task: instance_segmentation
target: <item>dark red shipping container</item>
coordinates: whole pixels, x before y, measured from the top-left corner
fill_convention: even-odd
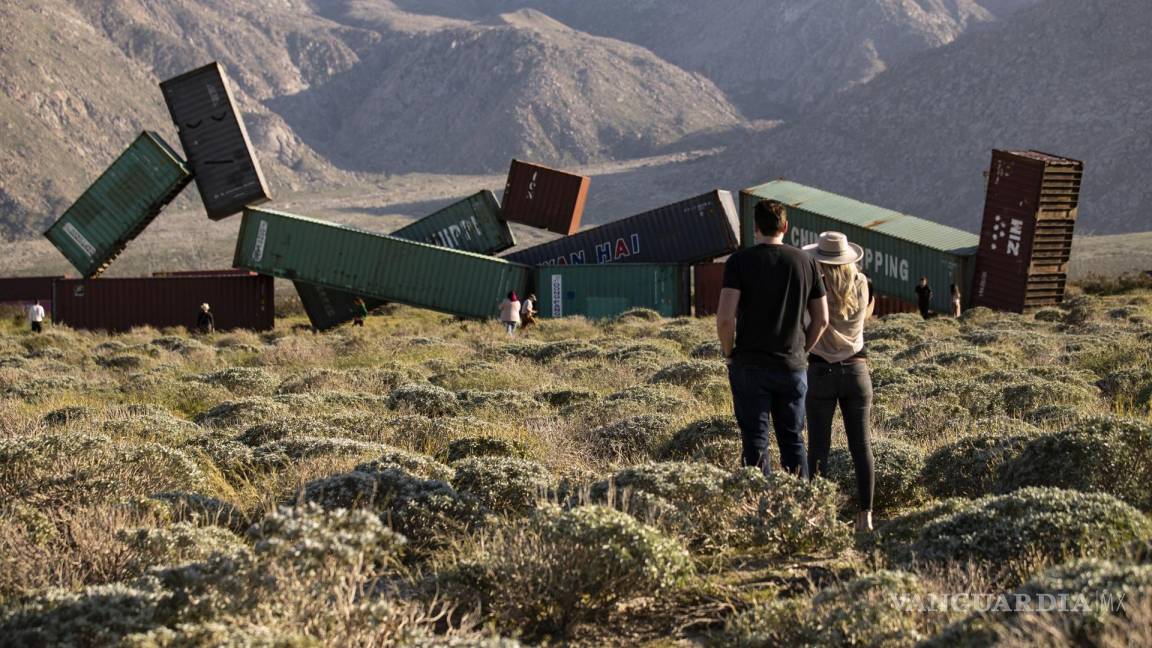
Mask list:
[[[52,310],[52,282],[65,276],[40,276],[38,277],[12,277],[0,278],[0,305],[13,306],[23,308],[39,301],[49,314]]]
[[[138,326],[194,328],[201,303],[208,303],[214,316],[216,330],[242,329],[271,330],[274,325],[273,277],[250,273],[165,277],[74,279],[56,280],[53,285],[54,322],[78,329],[122,332]]]
[[[979,248],[971,291],[973,305],[1018,312],[1028,307],[1056,304],[1063,300],[1078,206],[1083,166],[1082,162],[1035,151],[1016,151],[994,150],[988,178],[988,187]]]
[[[723,284],[723,277],[724,263],[707,263],[693,266],[695,316],[700,317],[716,315],[720,292]]]
[[[578,232],[591,178],[519,161],[514,159],[511,164],[502,201],[502,212],[504,220],[567,235]]]
[[[918,313],[918,306],[914,304],[896,298],[883,295],[876,295],[874,308],[872,316],[877,317],[900,313]],[[867,340],[867,331],[865,335]]]

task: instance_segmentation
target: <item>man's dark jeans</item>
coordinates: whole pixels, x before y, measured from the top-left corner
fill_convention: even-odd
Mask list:
[[[806,477],[808,469],[803,434],[805,418],[805,397],[807,390],[807,375],[805,371],[792,371],[785,369],[741,365],[733,363],[728,369],[736,419],[741,432],[743,445],[742,465],[759,467],[766,475],[770,470],[770,462],[767,455],[770,427],[774,429],[780,452],[781,466],[787,471]]]

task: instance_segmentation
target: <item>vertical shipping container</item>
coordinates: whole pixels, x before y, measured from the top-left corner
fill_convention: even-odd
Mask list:
[[[274,325],[274,297],[272,277],[251,273],[246,275],[228,274],[192,276],[85,279],[64,279],[53,282],[54,322],[78,329],[122,332],[138,326],[194,328],[201,303],[208,303],[214,316],[216,330],[246,329],[271,330]]]
[[[785,237],[785,243],[799,247],[817,242],[820,232],[841,231],[850,241],[863,246],[865,254],[861,267],[873,282],[876,294],[915,304],[917,297],[914,289],[920,277],[927,277],[933,291],[932,310],[943,314],[951,311],[950,284],[959,286],[964,300],[970,299],[966,288],[970,283],[978,237],[971,233],[785,180],[778,180],[741,191],[741,218],[742,244],[746,247],[754,245],[754,206],[763,199],[778,200],[787,206],[789,229]]]
[[[613,317],[633,308],[649,308],[667,317],[689,316],[691,307],[689,266],[674,264],[604,264],[606,265],[543,266],[536,269],[536,285],[539,302],[538,310],[543,317],[554,318],[579,315],[592,319]]]
[[[247,205],[266,202],[270,197],[266,182],[241,116],[236,106],[230,84],[221,66],[215,62],[164,81],[160,85],[171,116],[177,127],[180,140],[194,175],[207,215],[215,221],[239,212]]]
[[[708,193],[509,254],[503,257],[511,261],[533,265],[567,265],[617,263],[678,263],[689,264],[728,255],[739,247],[739,222],[731,192],[713,191]]]
[[[393,237],[482,254],[494,254],[514,246],[515,239],[507,223],[502,217],[499,204],[492,192],[482,191],[438,211],[394,232]],[[358,310],[356,299],[363,299],[366,309],[371,310],[383,305],[384,301],[324,287],[319,285],[296,281],[295,286],[305,311],[314,328],[321,331],[333,328],[356,317]]]
[[[1020,312],[1027,307],[1057,304],[1063,300],[1078,206],[1083,166],[1083,162],[1034,151],[1014,151],[994,150],[988,180],[986,200],[972,291],[975,304],[1001,310]]]
[[[509,291],[523,292],[530,281],[530,267],[483,255],[438,247],[272,210],[251,207],[244,210],[233,265],[262,273],[392,302],[401,303],[460,316],[485,319],[495,316],[500,302]]]
[[[505,220],[566,235],[578,232],[591,178],[519,161],[514,159],[511,164],[503,196],[503,208]]]
[[[693,266],[693,274],[695,314],[698,318],[716,314],[721,290],[723,286],[724,263],[706,263]]]
[[[98,276],[191,180],[191,175],[185,163],[159,135],[145,131],[137,138],[64,213],[44,234],[84,277]]]

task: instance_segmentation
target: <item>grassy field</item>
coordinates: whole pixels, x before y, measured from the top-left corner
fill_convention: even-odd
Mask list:
[[[807,482],[737,468],[739,437],[710,319],[665,319],[640,310],[610,321],[555,320],[510,340],[495,322],[460,322],[398,306],[371,317],[366,327],[313,335],[298,317],[281,319],[274,332],[192,336],[182,330],[138,330],[115,336],[55,329],[34,336],[5,320],[0,339],[0,641],[11,645],[240,646],[378,645],[491,646],[569,642],[574,645],[1065,645],[1152,644],[1152,369],[1152,290],[1113,283],[1094,285],[1062,306],[1019,316],[972,310],[957,320],[890,316],[868,325],[875,388],[876,534],[852,534],[852,470],[839,428],[828,481]],[[920,610],[923,597],[963,593],[1085,596],[1124,595],[1124,612],[1017,614]]]

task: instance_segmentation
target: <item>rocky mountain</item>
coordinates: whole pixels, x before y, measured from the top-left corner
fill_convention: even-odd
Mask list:
[[[1049,0],[1014,14],[1002,26],[973,33],[897,67],[842,96],[837,101],[729,151],[718,168],[748,170],[740,179],[724,174],[729,181],[749,182],[784,176],[951,224],[976,229],[981,213],[991,148],[1032,148],[1086,160],[1080,227],[1084,232],[1111,233],[1148,229],[1152,200],[1152,106],[1145,99],[1152,90],[1152,5],[1145,0]]]

